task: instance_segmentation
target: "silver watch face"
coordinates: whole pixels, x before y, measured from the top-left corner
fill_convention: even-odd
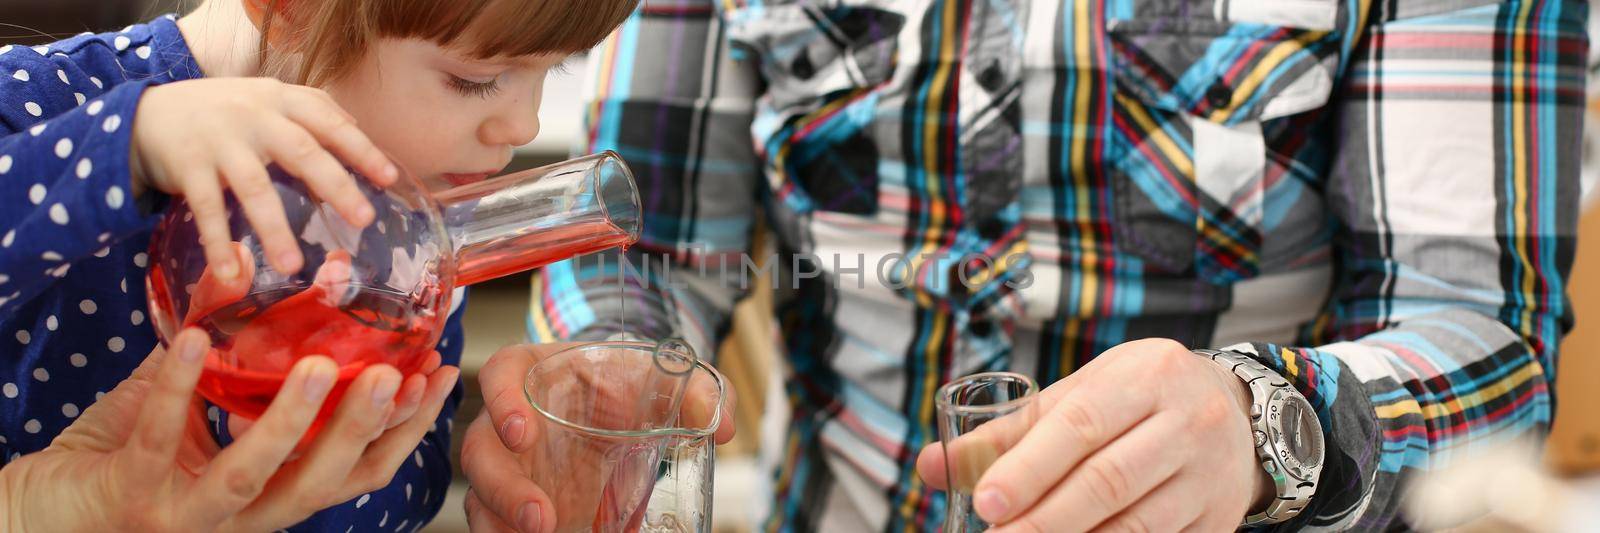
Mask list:
[[[1308,402],[1298,395],[1283,391],[1274,395],[1273,401],[1269,402],[1268,417],[1268,426],[1274,445],[1274,453],[1280,461],[1286,473],[1300,481],[1312,481],[1323,458],[1323,439],[1319,422],[1314,411]]]

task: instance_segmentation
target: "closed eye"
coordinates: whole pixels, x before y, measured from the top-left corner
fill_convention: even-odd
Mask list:
[[[486,82],[481,82],[465,79],[452,75],[448,75],[447,84],[458,93],[464,96],[474,96],[482,98],[487,98],[496,94],[499,90],[498,78],[492,79]]]

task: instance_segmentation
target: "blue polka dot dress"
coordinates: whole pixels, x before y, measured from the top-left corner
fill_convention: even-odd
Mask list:
[[[150,234],[166,199],[153,192],[136,199],[130,192],[129,154],[132,123],[141,93],[148,87],[202,77],[171,15],[113,33],[80,36],[45,46],[0,46],[0,457],[6,462],[43,448],[93,402],[128,376],[157,344],[147,311],[144,280]],[[318,513],[293,531],[414,531],[439,511],[452,473],[448,461],[450,420],[462,394],[458,385],[434,428],[385,488]],[[445,364],[458,364],[462,340],[458,297],[439,348]],[[227,414],[213,408],[207,413],[216,435],[226,424]]]

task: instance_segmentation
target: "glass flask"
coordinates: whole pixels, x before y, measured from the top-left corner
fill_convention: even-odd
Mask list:
[[[230,281],[209,272],[193,213],[182,200],[175,200],[152,237],[146,282],[152,319],[159,339],[168,344],[183,327],[200,327],[210,334],[212,345],[197,389],[201,395],[228,412],[253,418],[263,413],[299,357],[323,354],[339,364],[339,377],[317,420],[327,417],[349,384],[369,364],[391,364],[405,376],[419,372],[430,359],[451,308],[453,288],[522,271],[581,254],[633,243],[639,234],[639,199],[631,174],[616,154],[605,152],[544,167],[513,173],[432,193],[405,171],[395,184],[381,190],[359,175],[354,181],[373,205],[375,219],[365,227],[355,227],[308,191],[302,182],[273,167],[268,169],[305,262],[300,272],[282,273],[268,266],[265,254],[235,198],[227,198],[228,222],[242,270]]]

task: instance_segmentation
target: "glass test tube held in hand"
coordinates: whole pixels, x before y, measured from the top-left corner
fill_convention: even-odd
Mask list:
[[[937,392],[936,403],[939,436],[944,448],[947,485],[947,513],[943,529],[944,533],[963,533],[984,531],[990,526],[980,519],[973,505],[973,492],[981,476],[1009,447],[994,436],[995,431],[986,431],[979,426],[998,420],[1006,419],[998,424],[1024,423],[1035,419],[1037,385],[1030,377],[1010,372],[987,372],[959,378],[941,387]],[[998,429],[999,424],[988,429]]]

